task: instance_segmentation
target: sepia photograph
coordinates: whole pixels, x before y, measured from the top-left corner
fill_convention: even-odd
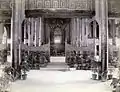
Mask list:
[[[120,92],[120,0],[0,0],[0,92]]]

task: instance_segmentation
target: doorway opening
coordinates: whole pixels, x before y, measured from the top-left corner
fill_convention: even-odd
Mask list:
[[[70,31],[70,21],[69,23],[70,19],[66,18],[48,18],[44,20],[48,21],[46,22],[48,25],[49,27],[45,30],[49,30],[49,36],[50,40],[49,38],[50,44],[50,56],[65,56],[65,43],[68,38],[67,36],[66,38],[67,34],[71,34],[69,33]]]

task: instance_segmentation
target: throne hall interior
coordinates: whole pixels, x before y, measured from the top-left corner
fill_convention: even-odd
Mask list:
[[[24,59],[24,58],[27,52],[27,56],[35,56],[39,58],[39,55],[43,55],[44,54],[48,62],[51,63],[55,60],[52,59],[58,57],[60,58],[64,58],[63,60],[59,60],[59,62],[63,62],[66,63],[71,52],[74,53],[78,53],[81,55],[85,54],[86,55],[95,56],[99,56],[99,60],[101,61],[102,72],[106,71],[108,69],[111,58],[111,56],[118,57],[120,48],[120,5],[119,7],[120,1],[118,0],[0,0],[0,43],[1,48],[0,49],[3,50],[7,49],[7,54],[8,58],[7,61],[9,61],[14,69],[18,69],[19,71],[19,66]]]

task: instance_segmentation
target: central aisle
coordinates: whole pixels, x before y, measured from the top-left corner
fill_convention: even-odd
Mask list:
[[[91,72],[89,71],[83,71],[85,70],[77,71],[46,71],[42,70],[44,71],[38,70],[33,70],[28,73],[28,77],[27,80],[23,81],[24,80],[20,80],[14,83],[13,83],[11,92],[111,92],[111,89],[109,85],[109,82],[103,82],[99,81],[91,80]]]

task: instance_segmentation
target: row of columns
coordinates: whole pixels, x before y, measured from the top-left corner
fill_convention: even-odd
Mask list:
[[[41,35],[42,27],[42,18],[40,17],[38,18],[28,18],[26,19],[28,23],[25,23],[24,26],[24,44],[27,44],[28,42],[28,46],[41,46],[41,41],[42,33]],[[27,37],[28,34],[28,39]]]
[[[72,31],[72,45],[79,47],[84,46],[88,46],[87,41],[88,36],[90,28],[89,30],[89,26],[90,27],[88,23],[89,19],[90,18],[82,18],[76,17],[78,18],[73,18],[71,21],[73,30]]]

